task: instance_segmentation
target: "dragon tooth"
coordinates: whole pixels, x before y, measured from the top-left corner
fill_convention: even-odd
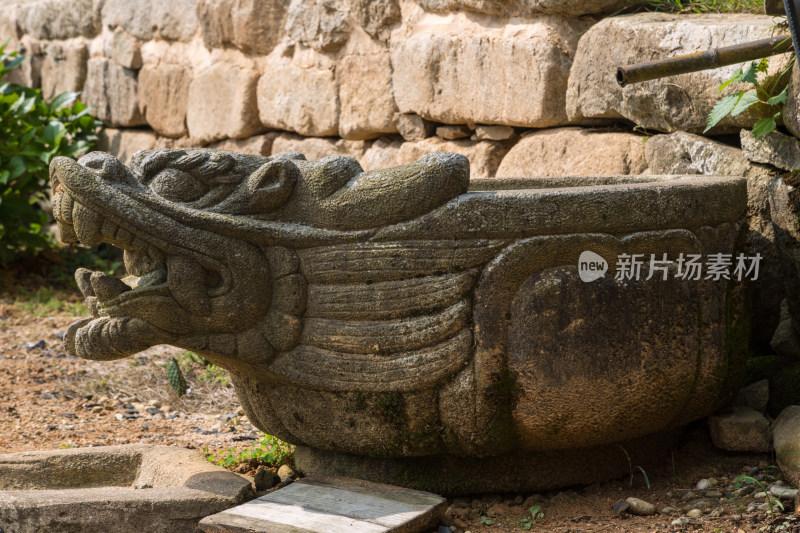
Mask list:
[[[102,272],[93,272],[90,277],[91,284],[95,294],[100,301],[107,301],[112,299],[124,292],[132,290],[131,288],[119,279]]]
[[[87,246],[91,246],[102,242],[101,227],[103,220],[100,214],[86,207],[79,203],[76,203],[73,211],[74,229],[81,243]]]

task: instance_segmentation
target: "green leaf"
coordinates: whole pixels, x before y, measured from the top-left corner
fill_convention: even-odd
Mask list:
[[[707,126],[703,133],[707,132],[717,124],[734,109],[740,98],[740,94],[733,94],[720,99],[709,114],[707,120]]]
[[[788,85],[779,94],[768,99],[767,102],[768,104],[773,106],[786,103],[788,91]]]
[[[737,81],[748,83],[758,86],[757,75],[759,71],[759,62],[754,61],[750,65],[744,72]]]
[[[719,86],[718,91],[719,92],[723,91],[726,87],[732,83],[739,81],[743,73],[742,69],[743,68],[739,67],[732,77]]]
[[[58,146],[61,140],[66,133],[66,127],[60,122],[56,121],[52,121],[44,128],[42,136],[45,142],[49,145],[54,147]]]
[[[756,122],[753,127],[752,132],[755,138],[758,139],[763,136],[775,130],[777,126],[776,122],[774,117],[766,117]]]
[[[23,56],[19,56],[5,64],[4,67],[7,70],[11,70],[19,66],[26,58]]]
[[[739,99],[736,103],[734,107],[730,112],[730,116],[736,116],[742,113],[755,104],[759,102],[759,99],[755,88],[746,92],[742,93]]]
[[[65,92],[56,96],[49,104],[48,109],[52,112],[57,110],[65,106],[70,105],[77,100],[77,98],[80,94],[80,92]]]

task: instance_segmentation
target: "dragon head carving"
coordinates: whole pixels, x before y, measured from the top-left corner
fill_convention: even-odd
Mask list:
[[[171,344],[199,351],[221,362],[239,360],[260,363],[293,346],[302,327],[299,320],[305,305],[304,283],[294,249],[364,240],[380,226],[416,217],[464,192],[468,184],[468,162],[456,154],[431,154],[410,165],[384,171],[364,172],[354,158],[335,156],[308,163],[300,153],[286,153],[265,157],[207,149],[142,151],[135,155],[129,169],[107,153],[93,152],[76,161],[59,156],[50,164],[54,212],[63,241],[93,245],[103,241],[122,248],[128,276],[121,280],[101,272],[79,269],[75,277],[93,315],[69,326],[64,342],[71,355],[92,359],[112,359],[128,356],[159,343]]]

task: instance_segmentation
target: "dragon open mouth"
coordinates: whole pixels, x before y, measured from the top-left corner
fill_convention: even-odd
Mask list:
[[[114,359],[130,355],[155,344],[170,342],[179,334],[188,333],[190,328],[181,317],[184,311],[203,313],[209,310],[209,298],[229,290],[223,274],[212,267],[217,262],[202,257],[202,265],[190,254],[176,254],[164,235],[152,235],[146,231],[137,231],[137,216],[147,216],[134,206],[122,215],[129,215],[124,226],[111,218],[121,219],[120,213],[101,207],[102,198],[86,197],[80,187],[70,187],[78,179],[84,185],[92,180],[109,181],[112,157],[78,163],[70,160],[57,161],[52,168],[51,175],[53,210],[60,232],[62,241],[90,246],[104,242],[123,249],[127,277],[120,279],[103,272],[80,268],[74,276],[92,316],[77,321],[68,328],[64,338],[67,350],[73,355],[91,359]],[[163,323],[165,314],[171,315],[167,329],[153,325]],[[141,184],[131,183],[133,187],[141,189]],[[116,171],[125,170],[120,164]]]

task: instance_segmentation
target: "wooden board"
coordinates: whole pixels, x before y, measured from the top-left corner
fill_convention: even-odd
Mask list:
[[[347,478],[319,476],[304,478],[280,489],[241,505],[205,518],[200,523],[200,529],[207,533],[398,533],[417,533],[437,524],[446,507],[446,499],[430,493]]]

